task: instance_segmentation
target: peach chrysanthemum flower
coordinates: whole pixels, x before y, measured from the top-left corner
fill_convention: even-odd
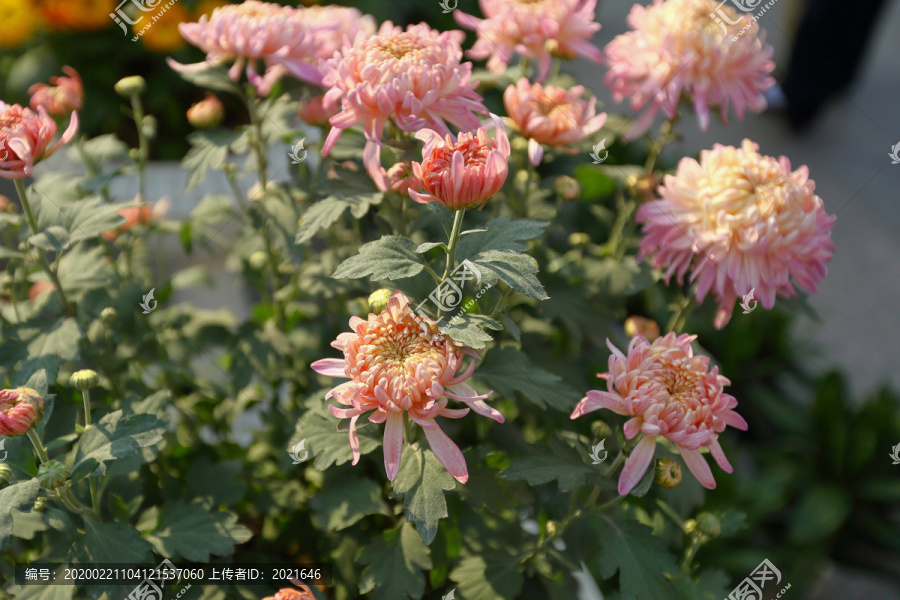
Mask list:
[[[48,157],[64,144],[69,142],[75,135],[78,125],[77,113],[72,111],[68,127],[54,145],[50,146],[57,131],[56,123],[42,106],[36,111],[14,104],[10,105],[0,101],[0,177],[11,179],[21,179],[30,176],[35,164]]]
[[[296,584],[301,589],[286,588],[282,588],[273,596],[269,596],[262,599],[263,600],[316,600],[310,588],[303,584]]]
[[[228,73],[232,80],[237,81],[245,65],[248,79],[261,97],[267,95],[275,83],[286,74],[314,84],[321,83],[322,76],[318,68],[318,61],[334,54],[335,38],[364,31],[370,34],[374,24],[357,10],[351,8],[339,13],[307,13],[308,9],[288,7],[256,0],[248,0],[240,4],[224,6],[213,10],[211,16],[202,15],[198,22],[180,24],[179,29],[186,40],[207,53],[206,61],[190,65],[183,65],[170,59],[168,63],[177,72],[209,70],[210,63],[218,65],[235,60]],[[259,75],[254,64],[261,59],[267,68],[264,75]],[[358,16],[355,27],[352,21],[351,14]]]
[[[449,134],[444,138],[434,130],[424,129],[416,134],[417,138],[425,142],[422,162],[412,162],[413,172],[422,185],[425,193],[421,193],[413,189],[409,190],[410,197],[421,203],[436,201],[453,210],[479,208],[501,189],[508,175],[508,160],[510,153],[510,144],[502,120],[493,114],[495,129],[494,139],[490,141],[483,125],[474,133],[462,133],[455,139]]]
[[[387,170],[387,176],[389,183],[389,189],[402,195],[409,195],[410,190],[418,192],[422,192],[422,187],[421,183],[415,176],[411,161],[404,161],[395,164]]]
[[[589,41],[593,34],[602,27],[594,21],[596,0],[480,0],[479,5],[486,18],[480,19],[458,10],[453,13],[458,25],[477,32],[477,41],[466,55],[477,60],[488,58],[487,69],[496,74],[502,74],[517,53],[527,58],[537,60],[538,80],[543,81],[549,73],[553,55],[567,59],[572,59],[579,55],[596,62],[603,62],[603,53]]]
[[[650,6],[634,5],[627,20],[633,30],[615,37],[604,49],[609,67],[604,83],[610,87],[617,103],[629,97],[633,111],[645,110],[626,134],[627,139],[634,139],[647,131],[660,109],[670,121],[675,117],[682,97],[692,102],[703,130],[707,129],[710,118],[710,108],[719,108],[723,119],[727,123],[729,104],[733,103],[737,116],[742,119],[747,108],[759,112],[767,108],[763,94],[775,81],[770,75],[774,69],[773,48],[764,43],[765,35],[749,15],[740,16],[731,6],[722,5],[730,20],[749,26],[742,36],[733,39],[738,27],[732,32],[727,31],[712,18],[720,4],[715,0],[657,0]]]
[[[413,132],[425,128],[434,129],[443,135],[450,134],[446,121],[463,130],[472,131],[480,125],[475,113],[488,113],[475,90],[476,84],[469,81],[473,65],[461,62],[463,33],[459,31],[438,32],[423,24],[409,26],[405,31],[388,21],[383,23],[376,36],[358,35],[352,47],[348,47],[324,64],[323,86],[330,88],[323,99],[326,108],[341,101],[341,112],[330,119],[332,128],[323,145],[323,156],[327,156],[344,130],[362,122],[367,139],[362,162],[380,190],[387,190],[388,182],[380,158],[382,130],[391,118],[402,131]]]
[[[723,391],[723,386],[730,384],[728,379],[718,374],[718,367],[709,370],[709,357],[693,355],[691,343],[697,336],[670,333],[650,343],[640,335],[633,337],[626,356],[607,339],[607,345],[613,354],[608,359],[609,372],[598,376],[607,380],[607,391],[590,390],[571,414],[572,419],[602,408],[611,410],[617,414],[631,417],[624,426],[625,437],[630,440],[639,434],[643,436],[630,455],[620,476],[618,487],[619,495],[626,495],[638,484],[653,460],[658,435],[676,445],[686,465],[705,488],[714,489],[716,484],[711,470],[699,449],[706,446],[718,465],[729,474],[732,469],[718,441],[718,435],[729,426],[745,430],[748,424],[734,410],[738,401]]]
[[[44,401],[38,392],[29,388],[16,388],[0,390],[0,435],[9,436],[16,436],[25,434],[42,419],[44,407]]]
[[[503,95],[504,103],[509,117],[516,127],[528,140],[528,154],[533,165],[538,165],[543,155],[542,144],[558,147],[570,153],[577,152],[567,146],[578,142],[601,128],[607,119],[606,113],[595,114],[596,97],[592,97],[585,101],[581,99],[586,89],[582,86],[574,86],[568,90],[555,86],[543,86],[539,83],[532,84],[525,78],[521,78],[516,84],[508,86]]]
[[[316,42],[317,48],[317,56],[322,59],[328,59],[333,57],[335,52],[342,50],[346,40],[353,42],[361,32],[366,38],[374,35],[378,29],[377,22],[373,16],[361,13],[357,8],[337,5],[315,5],[301,9],[304,21],[317,30]]]
[[[37,83],[28,88],[28,92],[31,96],[29,104],[34,111],[43,106],[50,115],[59,116],[65,116],[74,111],[81,110],[84,92],[82,81],[77,71],[69,66],[65,66],[61,69],[68,76],[55,76],[50,78],[51,85],[43,83]]]
[[[405,415],[422,428],[435,456],[453,477],[464,484],[468,478],[466,462],[459,448],[439,427],[435,417],[462,418],[471,410],[502,423],[503,416],[484,402],[491,392],[480,396],[466,381],[475,370],[475,361],[463,367],[465,356],[480,358],[474,350],[463,348],[439,332],[434,322],[415,313],[409,306],[409,299],[399,290],[387,301],[387,308],[379,314],[370,313],[367,320],[356,317],[350,319],[351,332],[342,333],[331,345],[344,353],[344,359],[321,359],[310,366],[320,375],[351,379],[331,390],[327,395],[348,408],[330,406],[331,413],[339,418],[350,418],[349,439],[355,465],[360,457],[356,422],[361,415],[374,410],[367,418],[373,423],[385,423],[383,451],[387,477],[393,481],[399,469],[404,438]],[[468,408],[452,409],[447,407],[449,397],[467,404]]]
[[[827,272],[826,265],[834,249],[830,231],[836,217],[828,215],[805,166],[793,171],[789,159],[761,155],[757,144],[745,139],[740,148],[718,145],[701,153],[700,163],[690,157],[682,159],[674,175],[667,175],[658,190],[661,198],[641,205],[636,217],[644,230],[640,256],[652,255],[654,267],[665,267],[667,282],[674,273],[680,282],[691,268],[690,281],[697,281],[696,298],[700,303],[711,290],[720,305],[714,325],[721,330],[729,321],[737,298],[755,289],[755,295],[766,309],[772,309],[777,295],[792,297],[797,295],[790,278],[804,290],[813,293]]]

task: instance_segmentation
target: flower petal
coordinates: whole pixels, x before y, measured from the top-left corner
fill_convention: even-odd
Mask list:
[[[632,453],[627,460],[624,468],[620,476],[618,486],[618,491],[620,495],[626,495],[637,486],[653,459],[656,445],[656,441],[655,437],[643,437],[634,449]]]
[[[404,436],[404,412],[390,412],[385,421],[384,439],[383,444],[384,462],[387,476],[389,480],[394,481],[400,466]]]
[[[703,486],[708,489],[715,489],[716,485],[713,475],[709,466],[702,454],[697,450],[691,450],[679,447],[680,453],[685,463],[692,473]]]
[[[438,427],[432,428],[424,429],[425,434],[434,455],[453,477],[462,483],[466,483],[468,479],[467,466],[463,454],[455,443]]]

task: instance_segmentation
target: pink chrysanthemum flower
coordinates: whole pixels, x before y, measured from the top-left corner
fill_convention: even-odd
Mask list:
[[[273,596],[269,596],[262,599],[263,600],[316,600],[310,588],[303,584],[297,584],[300,589],[286,588],[282,588]]]
[[[72,111],[68,128],[54,145],[50,146],[57,131],[57,124],[42,106],[35,111],[16,104],[11,105],[0,101],[0,177],[11,179],[21,179],[30,176],[35,164],[48,157],[64,144],[69,142],[75,135],[78,125],[77,113]]]
[[[733,32],[726,31],[713,17],[720,4],[714,0],[657,0],[648,8],[636,3],[628,16],[628,23],[634,30],[618,36],[606,46],[605,52],[609,69],[604,82],[611,88],[616,103],[629,97],[633,111],[645,110],[626,135],[630,140],[636,138],[649,128],[660,109],[668,119],[674,119],[683,96],[692,102],[703,130],[707,129],[710,118],[710,108],[719,108],[723,119],[727,123],[729,103],[733,103],[738,117],[742,119],[747,108],[759,112],[767,108],[763,94],[775,81],[769,74],[774,70],[773,47],[764,43],[765,36],[749,14],[741,16],[727,4],[720,7],[732,22],[737,21],[749,27],[741,37],[733,38],[740,29],[736,25]]]
[[[73,112],[81,109],[83,100],[83,85],[80,77],[76,70],[69,66],[65,66],[61,69],[68,76],[57,76],[49,78],[52,85],[41,83],[36,83],[27,90],[31,94],[30,105],[33,110],[38,110],[42,106],[50,115],[59,116],[66,116]]]
[[[733,410],[738,402],[722,390],[731,382],[719,374],[716,366],[709,372],[709,357],[693,355],[691,343],[697,336],[670,333],[650,343],[640,335],[633,337],[626,356],[607,340],[607,345],[613,354],[609,358],[609,372],[598,376],[607,380],[607,391],[590,390],[571,414],[572,419],[602,408],[631,418],[624,426],[625,437],[630,440],[639,434],[643,436],[630,455],[620,476],[618,487],[619,495],[626,495],[638,484],[653,460],[658,435],[663,437],[676,445],[686,465],[705,488],[714,489],[716,484],[711,470],[699,449],[706,447],[721,468],[731,474],[732,469],[718,441],[718,436],[728,425],[746,431],[747,423]]]
[[[654,267],[665,267],[667,282],[674,273],[681,282],[688,270],[692,271],[690,281],[697,281],[696,298],[700,303],[711,290],[720,305],[714,325],[721,330],[729,321],[737,298],[753,290],[766,310],[773,307],[777,295],[793,298],[797,294],[789,279],[812,294],[827,272],[826,265],[834,249],[830,231],[836,217],[828,215],[805,166],[793,171],[789,159],[761,155],[757,144],[745,139],[741,148],[719,145],[701,153],[700,163],[690,158],[682,159],[674,176],[667,175],[659,189],[660,199],[643,204],[635,217],[644,229],[640,256],[652,255]]]
[[[44,407],[44,401],[38,392],[29,388],[15,388],[0,391],[0,435],[9,436],[16,436],[25,434],[42,419]]]
[[[410,197],[421,203],[436,201],[454,210],[482,207],[489,199],[501,189],[508,175],[508,160],[510,153],[510,144],[502,121],[493,114],[495,129],[494,140],[489,140],[485,127],[479,127],[476,133],[462,133],[455,139],[449,134],[444,138],[433,130],[425,129],[416,134],[417,138],[425,142],[422,162],[412,162],[413,172],[426,193],[421,193],[413,189],[409,190]]]
[[[420,182],[415,176],[411,161],[404,161],[394,164],[391,168],[387,170],[387,176],[389,183],[389,189],[402,195],[409,195],[410,189],[421,193],[422,187]]]
[[[508,116],[522,135],[529,139],[528,152],[530,160],[535,166],[539,164],[543,155],[542,143],[557,147],[574,154],[576,150],[568,147],[600,129],[606,121],[607,113],[595,114],[596,98],[592,96],[587,102],[581,99],[586,89],[582,86],[575,86],[568,90],[554,86],[543,86],[539,83],[532,84],[525,78],[521,78],[516,85],[507,86],[503,97]]]
[[[603,61],[603,53],[590,42],[591,36],[602,27],[594,21],[596,0],[480,0],[479,5],[486,18],[481,19],[457,10],[453,14],[459,26],[477,31],[477,40],[467,55],[476,60],[488,58],[487,66],[490,71],[498,75],[503,73],[516,53],[528,58],[537,60],[538,80],[543,81],[549,73],[553,55],[567,59],[572,59],[579,55],[596,62]]]
[[[232,80],[238,81],[245,66],[248,79],[260,96],[268,95],[273,85],[286,74],[314,84],[321,84],[322,76],[318,68],[318,60],[330,57],[340,46],[344,35],[355,35],[360,32],[370,35],[374,30],[374,21],[352,8],[339,10],[294,8],[255,0],[248,0],[242,3],[215,8],[210,16],[202,15],[198,22],[179,24],[179,31],[188,42],[207,53],[206,61],[190,65],[182,65],[169,58],[168,63],[174,70],[182,72],[207,70],[212,66],[234,61],[228,72]],[[257,71],[256,60],[261,60],[266,67],[262,77]]]
[[[450,339],[440,334],[435,324],[411,310],[407,296],[398,291],[387,302],[387,308],[378,315],[371,313],[366,321],[356,316],[350,319],[351,332],[341,333],[332,346],[344,352],[344,359],[322,359],[310,365],[317,373],[330,377],[351,378],[330,391],[326,398],[332,397],[348,409],[330,405],[331,413],[340,418],[351,418],[349,436],[354,465],[359,461],[360,455],[356,422],[361,415],[374,410],[367,418],[373,423],[385,423],[383,452],[387,477],[393,481],[399,469],[403,444],[405,413],[415,423],[421,426],[436,458],[458,481],[465,483],[469,477],[463,453],[439,427],[435,417],[462,418],[471,410],[502,423],[503,415],[483,402],[491,393],[480,395],[466,381],[475,369],[475,361],[463,368],[464,356],[480,358],[474,350],[459,347]],[[460,400],[470,408],[447,409],[448,397]]]
[[[408,27],[405,31],[389,22],[383,23],[376,36],[358,35],[353,46],[345,49],[323,65],[323,86],[330,88],[325,97],[326,108],[341,100],[341,112],[329,120],[333,127],[322,148],[326,157],[344,130],[362,122],[367,139],[362,161],[380,190],[387,190],[386,173],[380,162],[381,139],[383,128],[391,118],[402,131],[413,132],[426,127],[444,134],[450,133],[446,121],[469,132],[480,125],[475,113],[488,113],[475,90],[476,84],[469,81],[472,63],[462,63],[462,50],[460,44],[465,37],[461,31],[438,32],[423,24]]]

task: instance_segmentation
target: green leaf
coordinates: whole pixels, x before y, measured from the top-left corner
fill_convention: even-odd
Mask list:
[[[359,250],[359,254],[348,259],[340,264],[332,276],[337,279],[370,277],[373,281],[384,280],[392,280],[413,277],[422,271],[424,267],[415,252],[416,245],[408,238],[397,236],[385,236],[377,240],[363,245]]]
[[[487,283],[494,284],[500,279],[522,294],[539,300],[545,300],[549,298],[540,282],[535,275],[539,270],[538,263],[533,257],[520,253],[497,250],[487,250],[474,256],[471,260],[481,269],[487,271],[484,277]]]
[[[210,65],[209,69],[202,71],[192,71],[178,72],[179,76],[186,81],[202,88],[219,91],[224,91],[233,93],[239,96],[243,96],[242,91],[238,85],[228,76],[227,71],[221,67]]]
[[[29,540],[34,539],[36,533],[53,529],[60,531],[75,531],[75,526],[68,513],[48,506],[41,512],[32,510],[31,512],[22,512],[17,509],[13,509],[13,527],[12,534],[16,537]]]
[[[315,236],[318,231],[329,227],[337,221],[349,207],[353,217],[359,219],[364,216],[372,205],[379,204],[383,198],[383,193],[371,193],[355,196],[333,195],[323,200],[315,202],[310,209],[305,212],[302,218],[302,224],[297,234],[295,244],[301,244],[307,242]]]
[[[368,565],[363,572],[360,581],[360,593],[369,595],[372,600],[416,600],[422,598],[425,588],[425,577],[422,571],[432,569],[432,563],[429,548],[422,541],[409,523],[404,523],[399,528],[385,531],[381,539],[375,539],[365,547],[359,559],[360,563]]]
[[[35,235],[30,236],[27,241],[38,249],[46,251],[54,251],[58,252],[64,250],[70,243],[70,237],[66,229],[57,225],[49,227],[42,232]]]
[[[66,247],[77,242],[98,237],[101,233],[114,229],[126,221],[118,212],[125,205],[119,204],[101,204],[102,200],[99,195],[65,204],[54,202],[54,200],[42,194],[35,194],[31,199],[39,198],[35,210],[39,224],[44,232],[50,232],[49,236],[38,235],[28,240],[47,250],[56,250],[55,246]],[[61,230],[65,230],[68,234],[67,240]]]
[[[500,473],[501,478],[509,480],[525,480],[531,485],[540,485],[556,480],[561,492],[568,492],[588,484],[599,484],[603,479],[602,474],[590,465],[585,463],[583,458],[570,447],[556,439],[552,439],[548,450],[537,456],[510,459],[510,467]]]
[[[230,196],[223,194],[210,194],[203,197],[194,209],[190,213],[190,220],[195,223],[210,225],[216,223],[229,219],[233,216],[234,201]]]
[[[112,134],[105,134],[84,141],[82,144],[85,154],[94,159],[100,161],[110,160],[116,158],[126,158],[128,151],[127,145]],[[80,153],[77,148],[72,147],[69,151],[69,157],[74,161],[80,160]]]
[[[805,492],[794,512],[793,519],[791,519],[788,534],[789,539],[795,544],[809,544],[823,541],[839,529],[852,511],[852,501],[845,490],[833,485],[819,484]]]
[[[347,431],[339,431],[338,426],[340,421],[324,408],[328,405],[324,400],[325,393],[323,390],[306,401],[306,406],[310,408],[299,421],[295,433],[290,442],[291,448],[304,439],[307,443],[305,447],[310,453],[310,457],[314,457],[314,467],[322,471],[333,465],[341,465],[352,460],[352,455]],[[359,434],[360,454],[367,454],[381,446],[380,441],[366,434],[367,428],[361,423]]]
[[[495,330],[503,330],[502,326],[495,320],[483,315],[475,314],[464,314],[449,321],[449,325],[445,325],[443,332],[454,340],[474,349],[481,349],[485,347],[486,343],[492,341],[492,337],[480,328],[483,327]]]
[[[21,511],[32,508],[40,489],[40,483],[36,477],[28,481],[16,483],[0,489],[0,550],[6,550],[13,527],[12,509]]]
[[[63,360],[76,360],[79,356],[79,342],[81,338],[81,332],[74,318],[65,318],[55,322],[49,321],[43,321],[36,327],[24,327],[19,330],[22,340],[26,342],[29,358],[38,358],[50,355],[55,356]]]
[[[76,452],[71,471],[71,480],[77,481],[97,471],[100,475],[106,473],[106,462],[139,454],[141,448],[154,445],[160,441],[169,424],[153,415],[143,414],[124,416],[120,409],[106,415],[96,423],[86,429],[75,448]]]
[[[727,597],[732,590],[731,581],[727,574],[720,570],[703,570],[696,580],[688,578],[680,578],[674,581],[675,587],[677,588],[679,600],[720,600]]]
[[[672,584],[666,577],[666,573],[678,573],[678,566],[661,539],[652,536],[650,528],[629,520],[619,520],[601,514],[602,525],[599,542],[600,550],[592,562],[595,570],[599,572],[604,579],[609,579],[619,570],[619,582],[621,593],[621,600],[643,600],[673,598],[675,594]]]
[[[351,526],[368,515],[377,514],[390,514],[388,506],[382,498],[381,485],[370,479],[360,477],[355,473],[342,469],[337,471],[332,470],[327,473],[324,487],[314,495],[310,503],[319,522],[329,531],[338,531]]]
[[[182,161],[182,166],[189,171],[185,192],[199,184],[204,180],[209,169],[221,169],[227,158],[230,146],[240,139],[241,134],[237,132],[221,130],[194,132],[187,137],[192,146]]]
[[[492,553],[481,556],[468,556],[462,559],[459,564],[450,574],[450,578],[458,584],[456,589],[465,600],[513,600],[519,597],[522,588],[523,580],[520,561],[517,557],[499,553]]]
[[[238,523],[238,517],[234,513],[211,510],[207,504],[201,501],[188,502],[179,500],[164,505],[160,511],[158,526],[145,537],[160,554],[169,558],[179,556],[191,562],[209,562],[210,555],[225,556],[232,554],[236,544],[241,544],[251,539],[252,535],[250,531]]]
[[[70,300],[78,302],[91,290],[107,288],[115,276],[114,269],[100,247],[90,247],[86,244],[80,244],[64,255],[59,261],[58,276],[63,289]]]
[[[71,600],[75,590],[75,586],[71,584],[56,583],[52,585],[14,585],[8,590],[16,600]],[[62,578],[64,574],[61,570],[66,567],[61,566],[56,568],[57,577]]]
[[[188,493],[192,497],[210,496],[215,505],[234,505],[242,498],[247,488],[247,484],[239,479],[244,470],[240,460],[226,460],[213,464],[207,457],[202,457],[191,463],[186,476]]]
[[[496,393],[511,400],[516,400],[516,392],[520,392],[529,400],[541,408],[549,406],[568,413],[572,410],[582,395],[563,381],[561,377],[533,364],[525,354],[511,347],[491,349],[476,372],[477,376],[485,380]]]
[[[420,535],[426,544],[431,544],[437,533],[439,520],[448,516],[446,501],[444,497],[444,490],[453,490],[456,486],[456,481],[438,461],[432,452],[426,452],[419,442],[404,448],[398,473],[393,482],[392,497],[404,497],[407,521],[415,524]]]
[[[526,220],[518,220],[512,221],[507,215],[490,221],[486,225],[486,231],[474,233],[462,237],[457,247],[457,256],[461,258],[468,258],[489,250],[495,250],[517,252],[525,252],[529,248],[523,242],[541,236],[549,223],[544,221]]]
[[[95,564],[110,564],[135,565],[153,562],[152,547],[135,528],[126,523],[107,523],[84,519],[84,537],[73,545],[72,552],[80,563]],[[97,599],[105,592],[109,598],[125,598],[134,588],[133,584],[101,584],[86,586],[88,594]]]
[[[420,254],[425,253],[434,248],[438,247],[442,247],[446,252],[447,248],[446,243],[440,242],[427,242],[419,245],[416,249],[416,253]]]

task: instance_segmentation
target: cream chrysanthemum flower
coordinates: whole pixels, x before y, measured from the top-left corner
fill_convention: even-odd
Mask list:
[[[452,476],[464,484],[468,478],[466,462],[459,448],[439,427],[435,417],[461,418],[471,410],[502,423],[503,415],[483,402],[490,394],[479,395],[466,381],[475,370],[475,361],[463,367],[465,356],[479,358],[475,351],[460,347],[450,339],[439,333],[435,324],[413,312],[403,292],[396,292],[388,301],[387,308],[379,314],[371,313],[366,321],[356,316],[350,319],[351,332],[343,333],[331,345],[344,353],[344,359],[322,359],[310,365],[316,372],[325,376],[351,379],[334,388],[326,395],[346,407],[330,406],[331,413],[340,418],[350,418],[349,437],[354,465],[359,461],[360,455],[356,422],[362,414],[369,413],[368,421],[385,424],[383,452],[387,477],[393,481],[399,469],[404,438],[405,415],[421,427],[435,456]],[[453,409],[447,407],[449,397],[465,403],[469,408]]]
[[[834,249],[830,231],[836,217],[828,215],[805,166],[793,171],[789,159],[761,155],[757,144],[745,139],[740,148],[719,145],[701,153],[700,163],[690,158],[682,159],[675,175],[667,175],[659,191],[661,198],[642,205],[636,217],[645,232],[641,244],[641,256],[652,255],[652,265],[666,269],[667,282],[674,273],[681,282],[688,270],[692,271],[690,279],[697,282],[696,298],[700,302],[711,291],[720,305],[714,325],[721,329],[730,319],[736,299],[753,290],[765,308],[772,309],[777,295],[792,297],[797,294],[790,280],[812,294],[827,272],[826,265]]]

